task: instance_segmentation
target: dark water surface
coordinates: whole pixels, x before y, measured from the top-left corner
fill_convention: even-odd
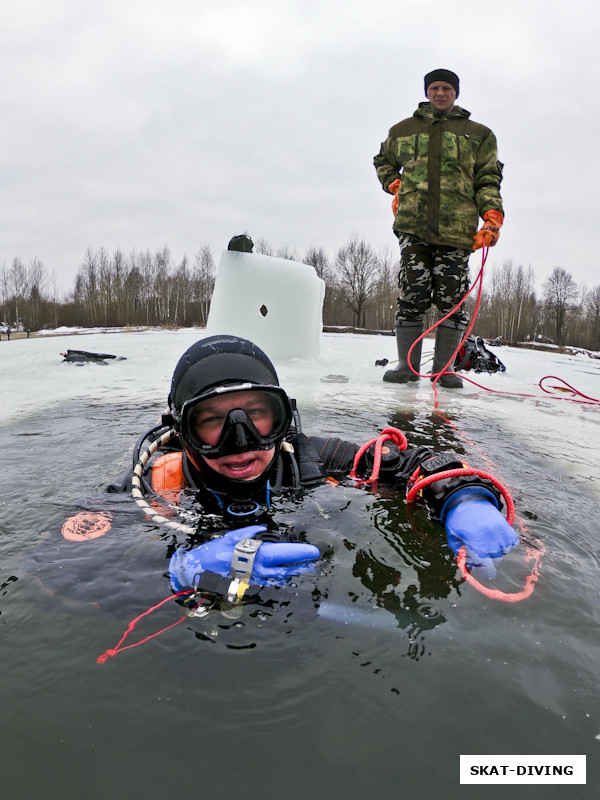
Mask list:
[[[457,428],[438,419],[428,403],[386,413],[368,408],[308,410],[304,417],[306,431],[352,430],[358,442],[389,423],[404,429],[411,443],[458,450],[473,466],[501,466],[502,478],[509,476],[524,542],[545,546],[540,578],[532,597],[518,604],[489,600],[461,580],[441,531],[421,508],[408,508],[388,491],[375,494],[352,487],[319,487],[301,504],[280,504],[274,514],[328,551],[320,575],[303,577],[297,585],[298,600],[282,609],[244,608],[238,618],[212,613],[207,620],[189,619],[153,640],[99,665],[95,659],[118,641],[132,618],[170,594],[164,574],[176,534],[149,523],[129,498],[102,495],[101,488],[125,467],[138,433],[156,421],[157,406],[116,405],[68,403],[0,428],[4,484],[0,509],[0,661],[3,679],[0,778],[4,797],[80,798],[191,796],[228,800],[242,793],[265,798],[393,797],[450,798],[598,798],[600,740],[599,531],[597,497],[584,480],[573,479],[514,436],[500,420],[465,415]],[[587,786],[506,786],[493,789],[459,785],[459,755],[472,754],[586,754]],[[68,546],[57,534],[57,526],[75,507],[105,507],[119,519],[120,528],[102,539]],[[503,559],[496,585],[509,591],[519,590],[529,569],[521,546]],[[171,602],[142,621],[131,641],[175,622],[182,614]],[[318,590],[328,615],[316,616],[301,599]]]

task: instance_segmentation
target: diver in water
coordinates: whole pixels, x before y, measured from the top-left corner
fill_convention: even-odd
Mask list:
[[[149,516],[193,533],[194,547],[177,547],[170,561],[169,574],[172,591],[213,589],[237,600],[252,599],[248,587],[287,582],[290,577],[313,569],[321,554],[314,544],[292,540],[270,519],[272,497],[284,493],[297,496],[328,480],[334,483],[350,477],[366,478],[377,461],[378,480],[403,490],[414,472],[425,478],[439,473],[441,477],[425,487],[422,496],[433,517],[445,525],[449,544],[455,553],[465,545],[470,565],[477,565],[502,555],[519,541],[503,515],[501,493],[491,480],[474,475],[444,476],[448,470],[464,467],[457,455],[436,453],[425,447],[406,449],[406,441],[395,438],[377,451],[375,445],[365,448],[335,437],[308,436],[302,432],[297,406],[280,385],[277,374],[267,355],[251,341],[231,335],[216,335],[198,341],[185,352],[174,369],[167,409],[160,425],[147,432],[136,445],[133,469],[108,489],[112,492],[130,491]],[[171,513],[189,494],[205,515],[214,515],[215,525],[205,534],[160,515],[156,503],[166,503]],[[111,528],[106,521],[102,533]]]

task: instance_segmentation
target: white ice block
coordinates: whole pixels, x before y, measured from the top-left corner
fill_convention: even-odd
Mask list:
[[[318,359],[322,329],[322,313],[325,285],[310,265],[260,254],[224,251],[220,260],[206,328],[206,335],[231,334],[248,338],[260,347],[273,359],[287,359],[291,358]]]

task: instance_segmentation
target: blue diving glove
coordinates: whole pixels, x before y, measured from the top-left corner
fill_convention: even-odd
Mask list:
[[[456,555],[464,544],[467,550],[467,566],[480,567],[484,577],[495,578],[496,572],[492,559],[498,558],[518,544],[518,536],[498,508],[496,499],[492,493],[483,487],[465,487],[452,495],[442,508],[440,516],[446,529],[448,545]]]
[[[262,525],[254,525],[232,531],[219,538],[210,541],[191,550],[178,548],[171,558],[168,571],[171,587],[175,592],[194,587],[196,580],[195,576],[206,571],[216,572],[224,577],[230,577],[232,573],[232,562],[236,545],[244,539],[252,539],[256,534],[266,531],[266,527]],[[250,582],[263,585],[269,582],[283,583],[290,577],[312,569],[314,561],[320,557],[320,551],[316,546],[297,542],[257,542],[258,548],[255,553]],[[245,551],[240,553],[242,565],[246,558]],[[239,565],[240,561],[238,556],[235,563]],[[238,568],[235,576],[239,576]]]

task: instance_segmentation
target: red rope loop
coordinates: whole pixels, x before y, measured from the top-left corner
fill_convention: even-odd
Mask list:
[[[114,657],[118,652],[138,646],[158,636],[164,632],[184,621],[186,617],[185,615],[173,623],[135,643],[123,646],[123,643],[131,632],[133,631],[140,620],[176,597],[190,594],[193,590],[186,590],[170,595],[154,606],[148,609],[130,622],[125,632],[115,647],[108,649],[96,659],[98,664],[103,664],[110,658]]]
[[[529,547],[527,549],[527,560],[534,558],[534,564],[530,574],[526,577],[524,588],[518,592],[510,593],[488,587],[482,584],[467,570],[466,563],[467,552],[466,547],[462,546],[457,556],[457,564],[463,578],[467,582],[474,588],[488,598],[505,602],[518,602],[531,596],[534,590],[537,581],[539,577],[540,561],[544,550],[536,551]]]
[[[507,602],[518,602],[531,596],[539,576],[540,560],[543,553],[543,546],[538,551],[528,546],[526,560],[534,559],[534,564],[530,574],[526,577],[524,587],[521,591],[514,593],[508,593],[482,585],[467,569],[466,565],[467,549],[462,545],[457,556],[457,564],[463,579],[479,592],[491,599]],[[463,475],[475,475],[488,480],[500,491],[506,503],[507,513],[507,522],[512,525],[515,517],[514,501],[504,485],[489,473],[466,466],[464,469],[456,469],[438,473],[419,479],[419,468],[414,472],[409,481],[410,488],[407,492],[407,502],[413,502],[420,491],[430,484],[438,480]]]
[[[384,429],[379,436],[370,440],[361,446],[355,455],[352,469],[350,473],[350,478],[369,484],[374,483],[378,479],[380,470],[383,444],[387,441],[391,441],[401,450],[405,450],[408,446],[408,442],[406,436],[398,429],[394,427],[389,427]],[[371,445],[375,445],[374,457],[374,461],[370,476],[365,479],[359,477],[356,471],[360,461]]]
[[[575,401],[579,402],[587,401],[593,403],[600,404],[600,400],[584,394],[572,386],[563,379],[552,375],[547,375],[540,379],[538,383],[541,390],[550,395],[557,391],[570,393],[574,397],[567,398],[572,400],[576,397],[583,398],[583,401]],[[559,381],[563,386],[551,386],[550,389],[545,388],[544,381],[552,380]]]

